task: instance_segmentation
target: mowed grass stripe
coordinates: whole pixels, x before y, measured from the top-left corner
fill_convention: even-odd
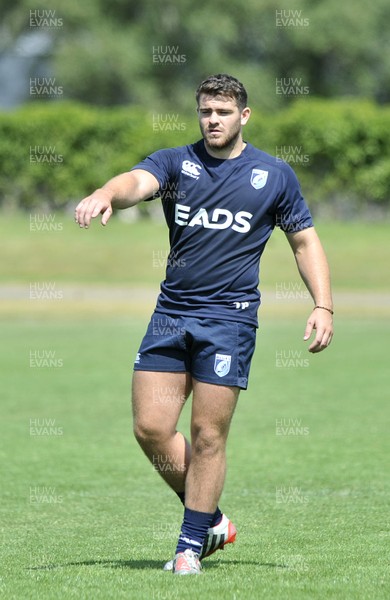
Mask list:
[[[168,253],[168,232],[165,223],[143,220],[133,223],[126,223],[114,217],[104,229],[96,220],[88,230],[80,230],[75,224],[71,215],[60,213],[46,216],[54,219],[54,223],[45,223],[49,229],[35,230],[32,226],[30,214],[13,214],[0,221],[0,234],[3,252],[9,259],[2,262],[0,270],[0,284],[42,282],[56,282],[58,286],[65,282],[93,285],[114,284],[118,286],[156,286],[163,279]],[[365,290],[390,291],[387,270],[390,259],[390,247],[388,243],[388,224],[384,222],[317,222],[316,226],[329,258],[335,290]],[[294,259],[284,234],[276,229],[268,242],[262,261],[261,288],[275,290],[277,285],[295,286],[300,282]]]

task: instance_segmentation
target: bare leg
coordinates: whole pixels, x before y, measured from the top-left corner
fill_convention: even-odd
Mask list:
[[[187,475],[185,493],[187,507],[193,510],[210,513],[215,512],[223,488],[226,470],[226,443],[231,421],[239,394],[239,388],[202,383],[193,379],[193,392],[191,430],[192,453]]]
[[[135,371],[133,378],[133,391],[132,396],[134,433],[137,440],[146,455],[169,486],[176,492],[184,492],[187,472],[191,454],[190,444],[181,433],[176,430],[177,423],[183,407],[191,391],[191,376],[187,373]]]

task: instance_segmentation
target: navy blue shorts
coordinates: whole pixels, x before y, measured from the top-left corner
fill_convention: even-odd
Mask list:
[[[255,349],[256,329],[253,325],[239,322],[211,319],[168,315],[155,312],[152,317],[136,358],[133,370],[164,372],[188,372],[198,381],[215,384],[239,387],[243,389],[247,388],[251,360]]]

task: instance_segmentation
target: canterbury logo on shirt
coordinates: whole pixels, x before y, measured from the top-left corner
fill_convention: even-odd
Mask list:
[[[195,179],[199,179],[200,174],[201,166],[188,160],[184,160],[182,163],[182,173],[183,173]]]
[[[199,225],[208,229],[227,229],[230,227],[235,231],[242,233],[250,232],[251,226],[249,222],[253,215],[246,211],[240,211],[235,214],[226,209],[218,208],[214,209],[210,215],[204,208],[200,208],[190,220],[190,215],[191,207],[176,203],[175,208],[175,222],[177,225],[193,227]]]

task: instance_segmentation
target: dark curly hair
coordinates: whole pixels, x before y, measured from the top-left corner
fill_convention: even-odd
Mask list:
[[[225,74],[219,74],[210,76],[201,83],[196,91],[196,101],[199,106],[199,99],[201,94],[204,94],[212,96],[216,96],[220,95],[229,97],[235,100],[240,110],[242,110],[247,106],[248,98],[247,93],[242,83],[232,76]]]

